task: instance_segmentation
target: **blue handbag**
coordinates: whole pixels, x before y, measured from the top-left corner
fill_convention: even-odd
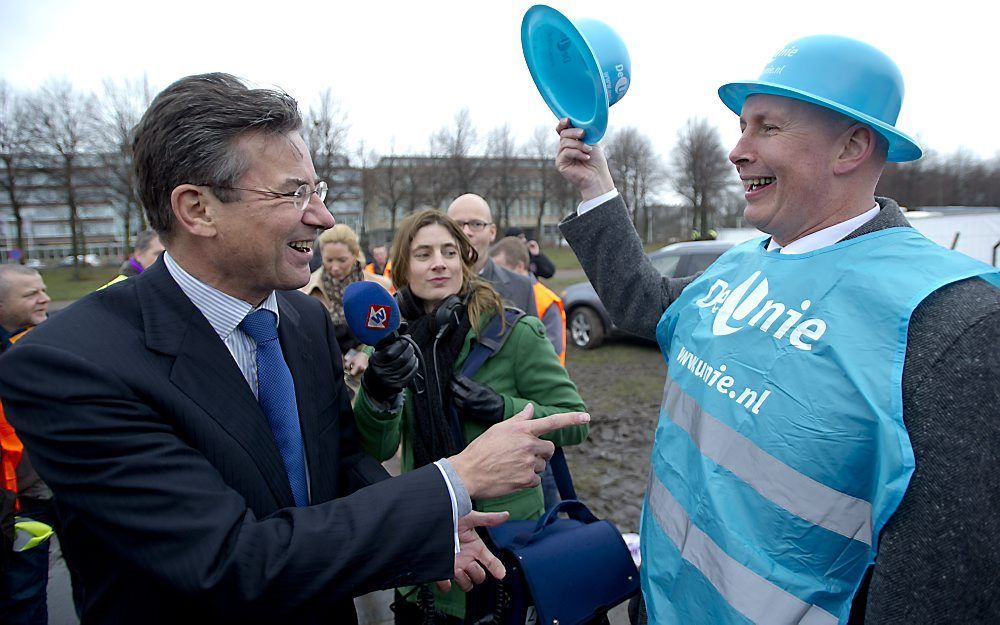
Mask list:
[[[527,623],[570,625],[605,622],[607,611],[639,592],[639,575],[628,548],[616,527],[610,521],[598,519],[577,499],[566,499],[555,506],[537,521],[510,521],[488,531],[490,541],[507,568],[505,579],[495,583],[492,611],[475,616],[466,622],[523,625]],[[558,464],[557,455],[565,467],[565,460],[559,448],[552,465]],[[560,518],[560,513],[566,513],[567,518]]]
[[[528,624],[569,625],[606,622],[606,612],[639,592],[639,575],[628,548],[616,527],[610,521],[597,519],[577,498],[563,450],[558,446],[550,462],[562,501],[537,520],[514,520],[480,532],[493,553],[502,559],[507,570],[506,579],[477,586],[466,598],[466,623],[480,625],[524,625]],[[460,372],[469,378],[503,345],[510,331],[524,313],[508,308],[503,314],[504,324],[499,315],[488,325]],[[452,429],[460,448],[462,442],[457,413],[452,409]]]

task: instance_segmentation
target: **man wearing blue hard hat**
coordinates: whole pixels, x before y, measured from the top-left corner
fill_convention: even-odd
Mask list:
[[[725,105],[740,116],[741,137],[729,155],[745,187],[747,221],[771,236],[734,247],[698,277],[663,279],[646,258],[599,145],[586,145],[583,131],[562,120],[556,168],[580,190],[584,202],[560,226],[617,325],[637,334],[657,338],[669,367],[652,456],[652,472],[642,515],[642,589],[650,623],[877,623],[998,622],[1000,593],[993,577],[1000,564],[995,500],[1000,489],[1000,384],[1000,294],[998,270],[931,243],[910,226],[894,200],[874,195],[884,164],[918,159],[922,150],[895,126],[903,95],[902,74],[887,56],[870,45],[842,37],[815,35],[791,43],[773,56],[758,80],[726,84],[718,91]]]

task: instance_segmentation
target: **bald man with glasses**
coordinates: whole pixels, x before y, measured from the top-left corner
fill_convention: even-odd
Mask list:
[[[489,250],[496,237],[497,229],[492,217],[490,208],[485,199],[477,195],[469,193],[458,197],[450,205],[447,212],[459,224],[479,255],[474,269],[482,278],[491,283],[505,301],[533,316],[538,316],[534,295],[533,285],[529,279],[508,270],[496,264],[489,256]]]

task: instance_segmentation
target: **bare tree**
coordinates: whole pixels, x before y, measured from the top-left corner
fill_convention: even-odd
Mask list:
[[[377,205],[378,195],[378,180],[377,173],[380,160],[379,156],[375,150],[368,149],[364,140],[360,140],[355,153],[355,161],[361,172],[361,208],[359,236],[364,238],[367,230],[367,217],[368,209],[371,203]]]
[[[678,140],[672,152],[672,188],[687,201],[691,209],[692,219],[692,230],[699,230],[703,235],[709,231],[715,207],[723,202],[728,189],[734,184],[733,170],[716,128],[705,119],[690,118],[678,132]]]
[[[1000,206],[1000,155],[991,159],[981,159],[967,149],[960,148],[955,152],[947,155],[928,149],[921,160],[904,163],[888,163],[880,179],[876,193],[895,199],[905,206],[942,206],[953,205],[976,206]]]
[[[444,179],[438,181],[432,180],[434,206],[439,208],[445,196],[472,192],[479,181],[481,166],[481,160],[473,158],[474,153],[478,146],[478,134],[472,122],[468,108],[464,108],[455,114],[453,126],[444,126],[430,137],[431,157],[441,160],[444,167],[439,175]]]
[[[103,166],[97,174],[97,182],[105,187],[116,205],[116,209],[124,224],[123,239],[125,250],[131,249],[131,233],[144,230],[148,225],[135,189],[135,181],[131,151],[131,132],[152,100],[152,92],[145,76],[141,79],[117,82],[105,78],[103,95],[100,101],[99,117],[97,125],[100,159]]]
[[[401,157],[390,155],[379,160],[375,175],[376,184],[375,188],[379,205],[383,205],[387,208],[390,218],[390,231],[395,232],[397,217],[398,213],[409,190],[406,172],[406,165]]]
[[[4,165],[4,171],[0,179],[0,186],[7,194],[12,210],[15,222],[16,247],[22,251],[20,262],[24,264],[27,254],[25,245],[22,209],[23,205],[19,187],[19,169],[26,154],[30,149],[30,132],[29,121],[26,116],[27,110],[22,96],[14,91],[6,81],[0,81],[0,160]]]
[[[33,121],[32,134],[37,146],[54,157],[57,165],[48,170],[57,184],[65,191],[71,232],[71,251],[73,263],[73,279],[80,280],[80,257],[86,253],[85,234],[80,224],[78,187],[82,184],[80,161],[94,148],[96,136],[95,122],[98,109],[94,95],[79,92],[65,79],[48,81],[32,99]]]
[[[446,201],[455,196],[456,192],[450,169],[451,159],[441,156],[432,156],[428,157],[407,159],[405,169],[407,181],[408,211],[412,213],[419,207],[424,205],[442,210]]]
[[[347,186],[336,184],[339,175],[349,164],[348,138],[350,127],[346,113],[342,110],[340,102],[333,95],[328,87],[321,94],[317,105],[311,106],[305,117],[303,125],[303,138],[309,148],[317,175],[320,179],[328,182],[330,189],[325,202],[328,207],[338,200],[342,199]]]
[[[502,229],[511,226],[510,211],[514,203],[523,196],[523,179],[518,173],[522,152],[518,146],[510,124],[505,124],[492,130],[488,135],[486,154],[489,165],[487,172],[489,183],[486,195],[495,213],[499,214]]]
[[[544,236],[544,218],[550,207],[557,209],[563,208],[572,203],[575,196],[575,188],[562,177],[554,166],[553,162],[557,147],[556,136],[551,127],[541,126],[536,128],[525,149],[525,154],[530,158],[533,172],[529,179],[530,197],[534,197],[536,208],[535,218],[536,224],[536,234],[540,242]]]
[[[649,208],[651,199],[664,181],[664,174],[661,162],[654,149],[651,140],[633,127],[626,127],[611,134],[605,142],[605,148],[615,184],[631,212],[631,217],[639,232],[643,233],[647,243],[652,242],[653,224],[653,213]]]
[[[424,206],[428,206],[440,209],[451,192],[444,165],[445,160],[438,157],[403,157],[402,164],[402,171],[405,181],[405,191],[407,212],[412,213]]]

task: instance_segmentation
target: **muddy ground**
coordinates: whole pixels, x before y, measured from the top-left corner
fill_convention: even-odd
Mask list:
[[[613,521],[622,532],[637,532],[642,500],[650,469],[650,453],[666,371],[666,366],[655,344],[629,339],[607,343],[596,350],[582,350],[568,346],[567,365],[570,376],[577,385],[592,416],[590,436],[582,445],[566,448],[566,454],[579,498],[599,517]]]

